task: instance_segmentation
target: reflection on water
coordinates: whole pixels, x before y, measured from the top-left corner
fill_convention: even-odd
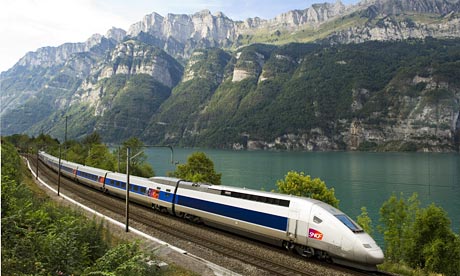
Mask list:
[[[276,181],[283,178],[289,170],[302,171],[314,177],[318,177],[325,181],[327,186],[335,189],[336,196],[340,201],[340,209],[354,218],[359,215],[361,206],[366,206],[375,226],[378,222],[378,212],[383,202],[387,200],[393,193],[403,193],[407,199],[413,192],[417,192],[423,207],[433,202],[446,210],[452,221],[454,231],[458,233],[460,225],[460,154],[412,153],[372,153],[350,152],[287,152],[202,150],[214,161],[216,171],[221,172],[223,185],[237,186],[269,191],[276,188]],[[148,149],[149,160],[153,166],[157,175],[164,175],[169,171],[174,171],[174,166],[170,164],[170,151],[166,149]],[[189,149],[174,149],[175,159],[181,163],[185,163],[188,155],[197,150]]]

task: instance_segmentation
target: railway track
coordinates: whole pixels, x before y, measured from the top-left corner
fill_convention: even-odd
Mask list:
[[[319,267],[311,271],[300,265],[298,266],[292,265],[292,261],[286,264],[286,258],[293,258],[301,264],[308,261],[298,256],[287,256],[286,252],[280,249],[267,245],[259,243],[255,245],[269,250],[282,252],[283,258],[276,259],[261,255],[241,247],[239,242],[232,242],[233,239],[248,243],[256,244],[252,241],[239,236],[231,235],[222,231],[206,227],[205,231],[194,223],[181,219],[167,215],[154,212],[146,207],[131,202],[130,223],[133,222],[139,223],[164,235],[169,236],[168,240],[173,241],[180,239],[209,249],[220,254],[225,257],[235,259],[258,268],[270,275],[325,275],[324,270],[332,270],[336,272],[326,274],[333,275],[369,275],[368,273],[355,271],[348,268],[334,266],[327,264],[313,261],[314,265]],[[97,205],[99,209],[109,211],[124,217],[125,209],[124,200],[114,200],[114,197],[107,195],[83,185],[78,185],[73,181],[61,176],[61,189],[72,193],[79,198]],[[50,184],[57,186],[57,174],[40,162],[39,169],[39,174],[41,178],[48,179]],[[186,227],[171,227],[171,220],[180,221]],[[36,165],[36,159],[31,164]],[[217,239],[215,235],[221,235]],[[370,274],[371,275],[383,275],[381,274]]]

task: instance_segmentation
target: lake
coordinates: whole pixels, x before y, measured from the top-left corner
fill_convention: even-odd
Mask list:
[[[199,149],[182,149],[176,148],[174,152],[174,160],[184,164],[188,156],[195,151],[203,151],[213,160],[216,171],[222,173],[222,184],[268,191],[276,189],[276,181],[284,178],[287,172],[291,170],[303,172],[313,178],[318,177],[324,181],[329,188],[334,187],[336,197],[340,200],[339,208],[354,219],[360,214],[360,208],[365,205],[373,222],[375,232],[379,217],[378,212],[383,203],[394,193],[398,195],[402,192],[407,199],[413,192],[417,192],[423,208],[433,202],[447,211],[452,223],[453,230],[459,234],[460,222],[460,155],[455,153],[378,153],[356,152],[312,152],[242,151]],[[154,168],[156,175],[164,175],[169,171],[174,171],[174,167],[171,163],[171,151],[166,148],[151,148],[146,150],[148,160]],[[382,245],[382,237],[377,235],[376,240]]]

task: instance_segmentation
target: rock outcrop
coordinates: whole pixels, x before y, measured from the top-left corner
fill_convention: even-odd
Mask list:
[[[150,13],[126,31],[113,27],[105,35],[95,34],[82,43],[66,43],[57,47],[45,47],[26,54],[14,67],[0,74],[2,130],[5,135],[27,131],[34,134],[41,130],[52,130],[64,113],[81,114],[89,122],[78,130],[79,135],[96,130],[110,131],[117,140],[116,128],[122,126],[129,135],[129,127],[136,127],[136,134],[150,141],[195,145],[200,141],[206,141],[205,146],[245,148],[273,148],[319,150],[358,149],[383,149],[452,150],[460,141],[459,99],[458,84],[450,78],[458,69],[457,60],[440,59],[430,65],[403,60],[412,50],[407,50],[408,44],[396,44],[416,37],[413,43],[423,56],[437,57],[436,53],[455,46],[460,36],[459,0],[366,0],[354,5],[344,5],[340,2],[317,4],[305,9],[289,11],[270,19],[250,18],[243,21],[234,21],[220,12],[213,14],[207,10],[188,15]],[[363,43],[369,41],[393,41],[386,45],[398,53],[398,45],[407,51],[392,57],[379,43]],[[418,75],[396,76],[395,64],[400,68],[410,64],[406,71],[418,70]],[[360,44],[365,44],[370,49],[362,49]],[[341,48],[347,55],[335,51]],[[138,117],[131,116],[134,109]],[[116,119],[125,122],[110,122]]]

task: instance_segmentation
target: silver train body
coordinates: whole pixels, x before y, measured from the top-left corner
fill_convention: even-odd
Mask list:
[[[130,175],[130,199],[142,204],[180,217],[184,217],[226,230],[282,246],[295,251],[304,256],[309,257],[313,256],[331,260],[336,263],[367,270],[375,270],[377,264],[383,263],[384,257],[383,252],[373,239],[366,233],[351,219],[341,211],[323,202],[314,199],[226,186],[187,182],[176,178],[164,177],[143,178]],[[105,192],[122,197],[126,195],[126,175],[86,166],[66,161],[61,161],[61,173],[66,176],[79,182]],[[47,165],[55,170],[58,170],[58,159],[41,151],[39,156]]]

